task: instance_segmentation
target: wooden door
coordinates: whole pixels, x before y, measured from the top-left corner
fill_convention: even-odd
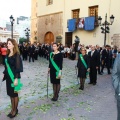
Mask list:
[[[52,32],[47,32],[45,35],[44,41],[45,45],[46,43],[51,44],[53,41],[54,43],[54,36]]]
[[[70,46],[72,45],[72,32],[66,32],[65,35],[65,45]]]

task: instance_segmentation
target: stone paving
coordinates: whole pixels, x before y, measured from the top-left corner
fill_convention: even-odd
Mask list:
[[[111,76],[106,74],[106,70],[104,75],[98,75],[98,81],[96,86],[86,84],[89,82],[89,78],[87,78],[84,91],[80,91],[76,75],[75,66],[77,62],[78,61],[67,60],[69,59],[64,59],[63,68],[63,73],[62,71],[63,76],[61,82],[61,90],[59,99],[57,102],[53,102],[49,99],[52,97],[52,87],[50,83],[49,84],[49,98],[47,99],[46,95],[47,73],[48,61],[43,58],[39,58],[39,60],[34,62],[29,63],[28,61],[23,61],[24,67],[24,72],[20,75],[22,76],[21,80],[24,85],[22,90],[19,94],[20,98],[19,109],[19,115],[13,120],[116,120],[116,113],[117,115],[116,106],[116,102],[114,96],[114,92],[111,83]],[[10,110],[10,102],[9,98],[6,94],[5,81],[4,83],[3,81],[2,86],[0,93],[0,120],[8,120],[10,119],[6,117],[6,115]],[[0,79],[2,79],[2,76],[3,66],[0,66]]]

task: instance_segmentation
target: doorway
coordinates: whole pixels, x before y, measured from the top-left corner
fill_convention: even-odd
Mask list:
[[[65,46],[66,44],[69,48],[72,44],[72,32],[66,32],[65,35]]]
[[[45,34],[44,41],[45,45],[46,43],[51,44],[53,41],[54,43],[54,36],[52,32],[48,32]]]

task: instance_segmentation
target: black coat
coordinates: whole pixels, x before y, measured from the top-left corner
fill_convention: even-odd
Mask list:
[[[85,68],[85,67],[80,57],[81,56],[79,56],[77,64],[78,72],[78,77],[82,78],[86,78],[86,76],[87,70],[89,67],[90,69],[90,65],[89,56],[88,55],[84,55],[83,58],[86,63],[87,64],[87,69]]]
[[[92,51],[88,52],[88,54],[90,61],[90,67],[98,67],[100,63],[99,54],[96,49],[91,57],[91,52]]]
[[[7,55],[7,60],[12,72],[14,76],[14,80],[16,78],[21,78],[20,72],[23,72],[23,65],[20,55],[16,53],[17,54],[12,55],[14,56],[8,57]],[[6,85],[7,95],[9,95],[11,97],[17,97],[17,95],[18,94],[14,93],[14,89],[15,88],[11,87],[12,82],[13,83],[9,75],[6,64],[5,65],[5,69],[3,73],[6,80]]]
[[[35,47],[34,46],[30,46],[28,49],[28,51],[29,55],[30,55],[34,54],[35,50]]]

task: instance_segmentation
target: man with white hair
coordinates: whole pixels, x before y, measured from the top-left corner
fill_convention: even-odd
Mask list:
[[[90,83],[88,84],[91,84],[96,85],[97,81],[97,71],[99,64],[99,55],[96,49],[95,50],[95,46],[91,46],[91,50],[92,51],[88,52],[88,55],[90,59]]]

